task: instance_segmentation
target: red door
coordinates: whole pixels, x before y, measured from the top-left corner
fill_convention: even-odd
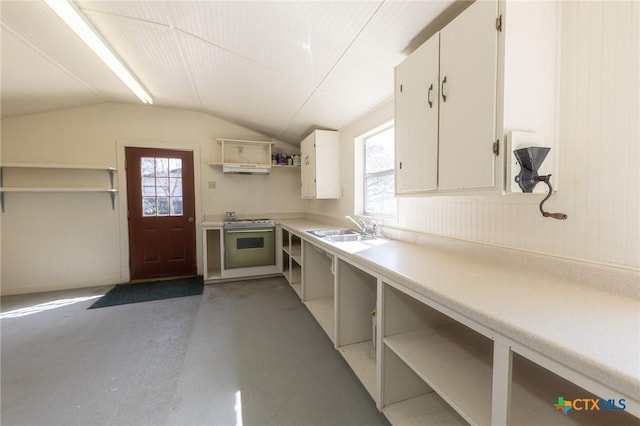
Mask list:
[[[148,148],[126,148],[126,161],[130,264],[131,280],[165,277],[196,275],[195,210],[193,153],[188,151]]]

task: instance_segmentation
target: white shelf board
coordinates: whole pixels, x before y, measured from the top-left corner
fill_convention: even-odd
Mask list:
[[[249,163],[227,162],[208,162],[210,163],[206,163],[210,166],[219,166],[221,167],[225,165],[238,166],[248,166],[247,169],[250,170],[255,166],[259,166],[262,168],[266,168],[263,166],[269,166],[269,168],[274,168],[268,163]]]
[[[45,192],[102,192],[115,193],[119,190],[103,187],[1,187],[0,192],[6,192],[4,193],[13,192],[17,193],[36,192],[40,193]]]
[[[292,283],[296,283],[300,284],[301,282],[302,271],[301,267],[297,266],[293,266],[292,270],[291,271],[291,279]]]
[[[114,171],[118,171],[114,167],[98,165],[84,165],[70,164],[48,163],[25,163],[11,162],[9,163],[0,163],[0,167],[15,168],[31,168],[54,169],[63,169],[86,170],[97,170]]]
[[[409,426],[442,425],[453,426],[455,425],[466,426],[467,424],[447,403],[437,396],[435,392],[431,392],[417,397],[390,405],[384,408],[383,412],[389,420],[395,426]]]
[[[375,401],[376,395],[376,367],[375,350],[371,340],[368,341],[342,346],[338,349],[353,371],[363,384],[371,396]]]
[[[471,424],[486,425],[491,424],[492,355],[493,344],[489,339],[476,333],[459,323],[453,323],[385,338],[385,344],[392,350],[432,388],[462,416]]]
[[[299,297],[302,298],[302,292],[301,283],[299,282],[292,282],[291,285]]]
[[[302,253],[301,246],[299,245],[292,245],[290,251],[290,255],[298,264],[302,264]]]
[[[289,165],[280,165],[272,164],[272,168],[287,169],[301,169],[301,166]]]
[[[332,341],[334,341],[334,298],[326,298],[320,299],[308,300],[304,302],[311,313],[325,331]]]
[[[221,269],[219,268],[209,268],[207,272],[207,279],[214,279],[221,278],[222,276]]]
[[[284,245],[282,249],[284,253],[290,256],[291,255],[289,249],[285,246]]]
[[[249,144],[256,145],[271,145],[271,146],[275,145],[275,142],[269,141],[244,140],[240,139],[217,138],[216,140],[218,144],[222,144],[223,140],[226,143],[236,144],[243,145]]]
[[[302,246],[300,241],[295,241],[291,243],[291,253],[295,255],[300,255],[302,250],[301,248]]]

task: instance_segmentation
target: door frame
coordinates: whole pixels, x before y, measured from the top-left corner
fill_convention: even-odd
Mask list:
[[[195,220],[196,270],[198,275],[202,275],[202,234],[199,230],[202,216],[202,209],[201,162],[200,145],[180,144],[173,142],[124,140],[116,140],[116,145],[118,194],[120,245],[120,259],[121,277],[126,282],[130,281],[129,254],[129,236],[127,212],[128,212],[126,171],[125,166],[126,153],[124,149],[128,147],[137,148],[150,148],[167,149],[179,151],[189,151],[193,152],[194,175]]]

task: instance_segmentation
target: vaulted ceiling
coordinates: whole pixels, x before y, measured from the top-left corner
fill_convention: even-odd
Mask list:
[[[81,1],[75,3],[153,96],[154,105],[210,113],[237,123],[281,141],[297,143],[313,128],[339,129],[391,98],[393,90],[393,69],[407,54],[468,4],[451,0],[421,1],[331,1]],[[42,1],[3,1],[1,5],[1,88],[2,116],[6,117],[105,102],[140,103],[129,90]]]

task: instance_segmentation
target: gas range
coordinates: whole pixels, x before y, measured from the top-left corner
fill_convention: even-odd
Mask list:
[[[275,220],[269,219],[259,218],[261,219],[241,219],[225,220],[224,225],[223,225],[225,229],[235,229],[244,228],[250,229],[275,228]]]

